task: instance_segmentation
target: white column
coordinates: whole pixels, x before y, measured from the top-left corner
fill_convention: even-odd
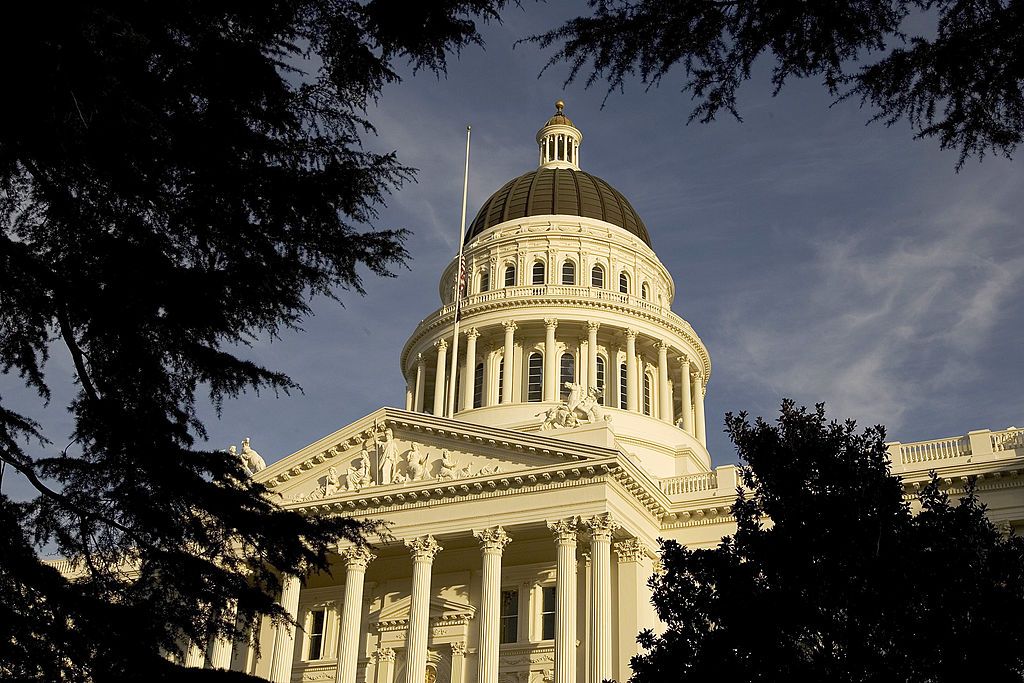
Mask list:
[[[501,402],[505,404],[511,403],[512,399],[512,395],[514,371],[514,361],[513,357],[514,345],[514,333],[517,328],[517,324],[513,321],[504,321],[503,324],[505,332],[504,347],[502,389]]]
[[[375,683],[393,683],[394,673],[394,666],[396,655],[395,651],[389,647],[379,647],[373,654],[376,661],[376,668]]]
[[[497,683],[498,679],[501,583],[501,569],[503,549],[512,540],[501,527],[497,526],[492,528],[473,532],[475,537],[480,541],[483,557],[483,568],[481,606],[481,614],[479,623],[478,662],[477,683]]]
[[[465,675],[465,659],[467,652],[466,642],[462,641],[451,642],[451,666],[450,679],[451,683],[463,683]]]
[[[680,379],[681,403],[681,413],[682,427],[684,431],[692,435],[694,434],[693,428],[692,411],[691,385],[690,372],[690,362],[688,356],[681,356],[677,359],[681,366]]]
[[[704,390],[702,378],[700,372],[695,368],[691,374],[693,381],[692,389],[694,404],[694,436],[700,443],[706,447],[706,430],[704,408]]]
[[[620,634],[635,634],[646,628],[654,628],[657,623],[650,617],[653,613],[650,603],[651,592],[646,586],[646,582],[653,572],[647,550],[636,537],[612,544],[618,560],[616,605],[617,609],[616,628]],[[617,668],[613,673],[613,678],[620,681],[626,681],[631,677],[630,659],[637,650],[637,646],[633,638],[619,638],[617,644]]]
[[[626,329],[625,332],[627,344],[626,353],[627,375],[627,410],[634,412],[638,412],[638,387],[637,380],[638,376],[637,369],[636,341],[637,331],[632,329]]]
[[[555,333],[558,323],[557,319],[547,317],[544,321],[546,334],[545,339],[544,364],[544,379],[543,396],[545,401],[556,401],[559,395],[558,381],[559,367],[558,355],[556,350]]]
[[[658,350],[659,376],[658,398],[660,411],[660,418],[665,421],[671,424],[673,421],[673,408],[669,390],[668,365],[667,355],[668,345],[664,342],[660,342],[657,346]]]
[[[590,658],[588,670],[588,683],[600,683],[612,677],[611,568],[610,549],[612,534],[619,526],[607,512],[589,519],[587,523],[591,530],[591,590],[589,610],[590,626]]]
[[[425,359],[422,353],[418,353],[417,358],[415,386],[414,411],[421,412],[424,410],[425,384]]]
[[[577,517],[547,522],[547,526],[554,532],[557,549],[556,590],[556,603],[555,664],[554,683],[576,683],[576,621],[577,617],[576,600],[578,587],[576,555],[578,522]]]
[[[436,416],[444,416],[445,403],[446,399],[445,390],[445,381],[447,377],[446,371],[447,365],[447,349],[448,345],[445,339],[441,339],[434,343],[437,350],[436,363],[436,370],[434,392],[433,414]]]
[[[295,645],[295,628],[289,623],[279,623],[276,628],[270,672],[270,682],[275,683],[289,683],[291,679],[292,667]],[[297,616],[300,588],[300,581],[297,576],[289,574],[282,577],[282,590],[279,603],[290,619],[294,621]]]
[[[597,333],[601,323],[590,321],[587,323],[588,335],[588,363],[587,388],[597,388]],[[608,375],[608,367],[604,370]]]
[[[215,669],[229,670],[231,665],[233,634],[226,636],[218,636],[214,638],[210,652],[210,666]],[[231,624],[233,629],[237,613],[237,601],[229,599],[223,611],[222,620]]]
[[[413,385],[407,382],[405,404],[405,410],[410,411],[413,409],[414,403],[414,390]]]
[[[204,668],[205,662],[205,653],[204,649],[194,642],[190,642],[186,653],[184,666],[190,668]]]
[[[409,623],[406,647],[407,658],[406,671],[406,683],[421,683],[425,680],[429,623],[429,609],[431,582],[432,563],[437,553],[442,549],[432,536],[427,536],[404,541],[413,558],[413,573]]]
[[[476,328],[470,328],[466,330],[466,356],[463,374],[462,387],[462,410],[469,410],[473,408],[475,381],[476,357],[476,350],[477,340],[480,335]],[[485,391],[482,387],[481,391]]]
[[[335,679],[336,683],[355,683],[357,662],[360,643],[359,630],[362,612],[364,582],[366,569],[375,556],[363,547],[350,547],[340,551],[346,566],[346,576],[340,626],[337,658],[338,662]]]

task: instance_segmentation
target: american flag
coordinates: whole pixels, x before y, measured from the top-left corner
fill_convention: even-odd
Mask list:
[[[467,271],[465,258],[463,255],[459,264],[458,287],[458,297],[460,299],[466,295],[466,271]]]

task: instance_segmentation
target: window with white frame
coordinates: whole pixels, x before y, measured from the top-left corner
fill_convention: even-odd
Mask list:
[[[562,285],[576,285],[576,267],[574,261],[568,260],[563,263],[562,270]]]
[[[555,636],[556,620],[556,586],[543,586],[541,590],[540,621],[541,629],[541,640],[553,640]]]
[[[572,353],[565,353],[561,355],[560,364],[560,374],[559,389],[562,400],[564,400],[568,397],[569,389],[564,386],[568,383],[575,383],[575,359]]]
[[[627,399],[628,373],[626,363],[621,363],[619,369],[619,408],[623,410],[627,409]]]
[[[534,263],[532,270],[532,284],[537,285],[543,285],[545,282],[545,268],[543,262],[538,261]]]
[[[499,643],[513,643],[518,642],[519,600],[519,591],[516,589],[506,589],[501,592]]]
[[[596,358],[596,379],[598,394],[598,404],[605,405],[605,361],[603,357],[598,355]]]
[[[311,611],[308,618],[307,635],[307,660],[318,660],[323,658],[324,644],[326,624],[326,608],[318,608]]]
[[[650,372],[645,372],[643,380],[643,413],[646,415],[651,415],[651,408],[652,404],[651,399],[651,390],[652,380]]]
[[[604,288],[604,269],[599,265],[595,265],[592,270],[591,286],[595,288]]]
[[[629,278],[626,272],[621,272],[619,276],[619,289],[620,293],[627,294],[629,293]]]
[[[528,375],[527,398],[528,402],[538,402],[542,400],[543,382],[543,356],[539,353],[535,352],[529,355],[528,366]]]
[[[516,282],[516,268],[514,264],[509,264],[505,267],[504,274],[504,287],[510,287],[515,286]]]
[[[490,287],[489,270],[483,270],[480,274],[479,280],[480,284],[479,291],[481,292],[485,292],[489,291]]]

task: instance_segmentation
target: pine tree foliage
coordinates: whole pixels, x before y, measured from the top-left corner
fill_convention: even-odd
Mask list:
[[[398,80],[398,64],[441,74],[449,55],[480,41],[476,22],[496,19],[504,0],[451,0],[429,3],[372,0],[84,1],[72,3],[28,2],[6,8],[0,32],[6,96],[0,115],[0,365],[49,401],[53,365],[45,364],[53,348],[70,358],[78,393],[68,408],[75,422],[72,445],[5,405],[0,407],[0,452],[9,476],[23,476],[39,493],[24,504],[0,497],[0,679],[32,681],[119,681],[212,675],[171,664],[188,641],[205,644],[212,635],[243,636],[220,608],[237,599],[241,625],[263,615],[284,618],[275,602],[281,573],[323,570],[336,542],[364,543],[369,527],[344,518],[308,518],[279,507],[265,488],[248,479],[235,458],[205,449],[197,404],[207,393],[216,405],[247,390],[287,391],[296,387],[287,376],[239,357],[237,348],[300,326],[314,296],[337,297],[342,290],[360,290],[363,275],[387,276],[405,260],[404,231],[372,228],[384,198],[414,174],[393,155],[366,151],[361,139],[374,131],[364,112],[386,84]],[[45,545],[74,561],[82,577],[71,582],[36,557]]]
[[[854,422],[827,422],[822,404],[812,413],[786,400],[776,426],[759,419],[752,424],[743,413],[727,416],[726,425],[742,462],[740,488],[733,510],[738,530],[713,549],[689,549],[673,541],[662,541],[663,572],[651,578],[654,605],[666,628],[660,635],[646,630],[638,639],[644,650],[633,659],[633,683],[722,680],[741,682],[787,680],[885,682],[1022,681],[1024,670],[1024,538],[1004,538],[989,521],[971,483],[958,503],[952,504],[935,478],[919,492],[920,514],[912,515],[899,479],[890,473],[882,427],[857,432]]]
[[[937,137],[941,147],[959,151],[958,168],[970,157],[994,153],[1010,157],[1024,137],[1024,3],[1016,0],[821,0],[808,3],[787,0],[589,0],[593,15],[574,18],[557,28],[530,39],[544,47],[557,48],[548,65],[564,62],[571,67],[570,81],[585,73],[587,85],[606,79],[610,90],[621,89],[629,78],[637,77],[650,88],[681,71],[683,92],[690,92],[696,104],[688,120],[712,121],[723,110],[739,119],[737,92],[760,62],[772,63],[771,79],[776,95],[789,78],[820,78],[827,91],[839,100],[852,98],[875,109],[872,118],[890,125],[906,120],[918,138]]]

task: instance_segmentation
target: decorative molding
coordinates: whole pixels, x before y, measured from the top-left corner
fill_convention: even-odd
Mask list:
[[[377,557],[363,546],[352,546],[340,550],[339,554],[344,559],[346,566],[349,570],[356,569],[365,571],[370,563]]]
[[[591,530],[591,537],[597,540],[611,540],[613,533],[621,527],[619,523],[613,519],[610,513],[604,513],[594,516],[586,520],[585,523]]]
[[[501,526],[496,526],[488,529],[478,530],[473,530],[473,536],[477,538],[480,542],[481,547],[484,552],[502,552],[504,548],[512,539],[504,530]]]
[[[613,548],[618,558],[618,563],[639,563],[649,554],[647,549],[637,538],[631,538],[614,544]]]
[[[467,644],[463,641],[457,641],[450,643],[451,651],[451,655],[453,658],[458,657],[465,657],[467,653]]]
[[[437,542],[431,534],[427,536],[404,540],[404,544],[411,552],[414,562],[433,562],[435,555],[443,549]]]
[[[579,528],[580,518],[575,516],[562,519],[547,521],[547,526],[554,534],[556,544],[576,544]]]

